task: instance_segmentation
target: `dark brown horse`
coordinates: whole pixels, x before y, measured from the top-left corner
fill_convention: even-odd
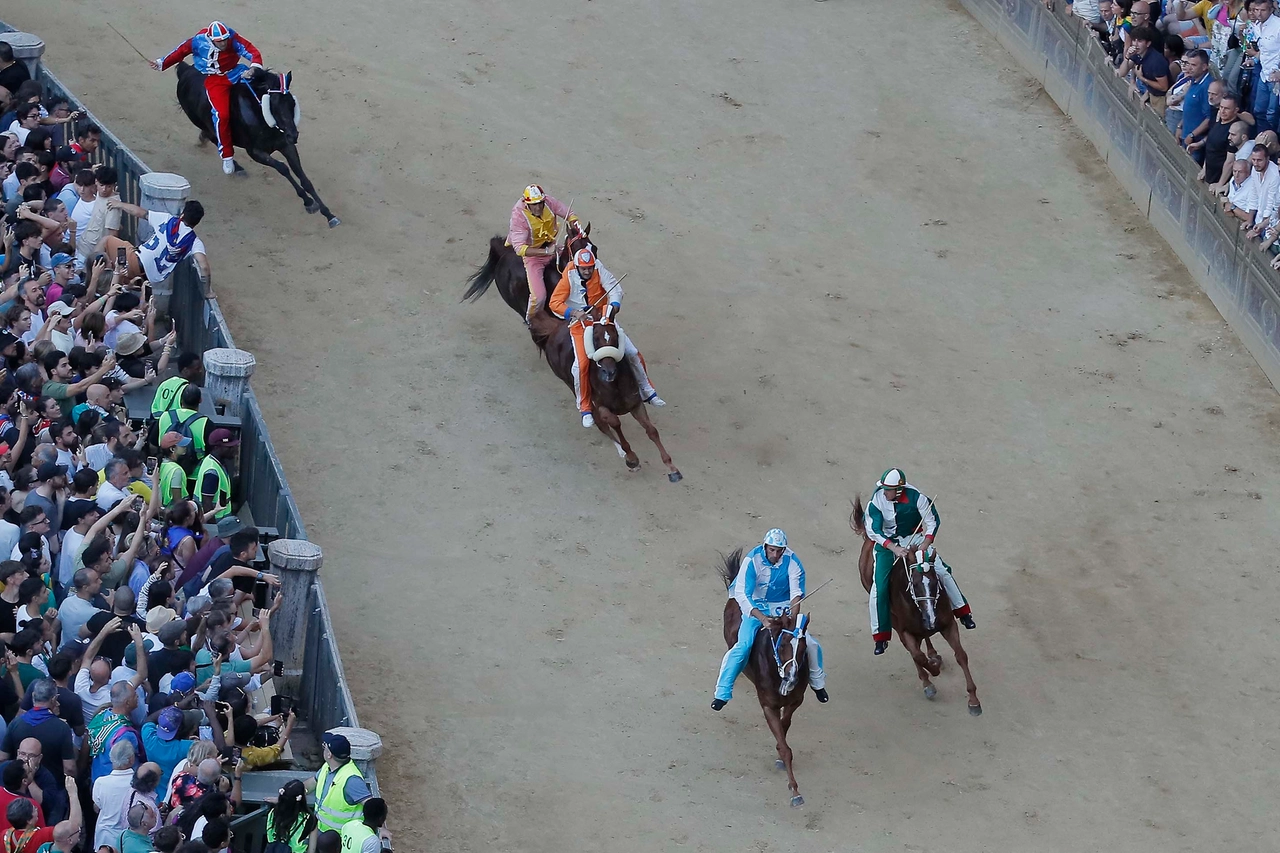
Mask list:
[[[914,661],[926,698],[933,699],[938,691],[929,678],[940,674],[943,662],[930,641],[933,634],[941,634],[953,649],[957,662],[965,675],[969,713],[974,716],[981,715],[982,709],[968,663],[968,656],[961,642],[959,624],[949,606],[938,607],[939,596],[945,594],[932,563],[910,570],[903,558],[896,559],[890,574],[888,590],[881,593],[889,596],[891,620],[900,640]],[[864,539],[858,566],[864,589],[870,594],[874,576],[874,543],[865,535],[863,506],[860,494],[854,502],[849,525]],[[928,655],[921,648],[922,642],[928,650]]]
[[[658,431],[649,417],[640,393],[638,382],[627,362],[623,359],[617,326],[613,322],[599,321],[591,325],[588,353],[594,350],[596,355],[588,371],[592,394],[593,414],[597,428],[610,439],[630,470],[639,470],[641,462],[621,431],[621,415],[631,414],[641,425],[647,436],[657,446],[671,482],[678,482],[683,478],[662,443]],[[575,365],[574,346],[568,324],[548,312],[538,312],[530,328],[533,340],[545,356],[553,372],[573,390]]]
[[[810,626],[810,615],[791,614],[775,619],[773,627],[757,631],[744,673],[756,688],[757,696],[769,728],[775,738],[777,755],[776,768],[786,770],[792,807],[804,805],[793,770],[793,752],[786,741],[793,715],[802,703],[809,684],[806,633]],[[730,649],[736,644],[742,617],[738,602],[730,595],[725,606],[723,620],[724,639]],[[727,590],[731,586],[741,566],[743,550],[739,548],[727,556],[723,555],[720,573]]]
[[[486,292],[490,285],[496,283],[500,294],[506,303],[523,318],[526,312],[529,298],[529,286],[523,261],[500,234],[491,238],[489,258],[469,279],[462,301],[475,301]],[[578,250],[588,247],[598,255],[598,249],[589,239],[591,228],[589,222],[584,229],[577,221],[567,227],[567,238],[554,263],[547,265],[544,270],[544,281],[549,303],[551,294],[559,282],[561,273]],[[545,303],[540,308],[539,313],[552,317]]]

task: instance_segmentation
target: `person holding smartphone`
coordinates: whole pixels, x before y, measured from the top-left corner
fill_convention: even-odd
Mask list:
[[[164,281],[183,260],[190,256],[196,263],[202,279],[207,283],[210,279],[210,272],[205,246],[194,230],[203,218],[204,209],[200,202],[194,199],[186,202],[180,215],[173,216],[163,211],[150,211],[137,205],[128,204],[116,198],[108,202],[108,207],[138,218],[146,218],[155,230],[151,238],[136,248],[117,237],[106,237],[103,246],[109,257],[117,259],[120,251],[124,251],[129,278],[143,276],[153,284]]]

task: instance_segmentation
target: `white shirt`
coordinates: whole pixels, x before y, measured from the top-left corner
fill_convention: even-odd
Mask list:
[[[132,493],[119,489],[109,482],[104,482],[99,485],[96,497],[96,501],[99,507],[105,512],[109,511],[119,500],[126,498],[132,497]]]
[[[1254,183],[1257,193],[1259,220],[1268,218],[1276,211],[1277,205],[1280,201],[1280,169],[1273,163],[1268,163],[1266,170],[1260,175],[1255,169],[1250,176],[1250,181]]]
[[[21,336],[22,341],[29,345],[35,340],[46,321],[43,310],[35,312],[31,312],[30,317],[31,325],[29,330]]]
[[[1248,160],[1256,144],[1254,140],[1247,140],[1239,149],[1236,153],[1235,158],[1237,160]]]
[[[25,145],[27,135],[29,134],[30,130],[20,126],[19,122],[15,119],[9,128],[7,132],[14,133],[17,137],[20,145]]]
[[[72,334],[68,333],[60,332],[55,329],[50,332],[49,338],[58,350],[64,353],[69,353],[72,348],[74,348],[75,344]]]
[[[124,812],[124,805],[131,791],[134,772],[133,767],[120,770],[114,770],[109,774],[100,778],[93,784],[92,795],[93,802],[99,811],[94,838],[94,846],[99,849],[104,846],[113,848],[119,845],[119,839],[122,832],[127,829],[127,825],[121,826],[119,822]]]
[[[93,444],[85,448],[85,456],[87,464],[96,471],[102,471],[106,464],[112,458],[113,454],[106,443]]]
[[[1247,178],[1237,186],[1234,176],[1229,182],[1228,189],[1228,199],[1231,204],[1240,209],[1252,212],[1256,211],[1258,206],[1257,188],[1256,183]]]
[[[1102,19],[1100,10],[1098,0],[1074,0],[1071,10],[1074,15],[1090,23],[1100,23]]]
[[[15,172],[11,172],[9,176],[4,179],[3,184],[0,184],[0,188],[6,201],[13,198],[17,192],[19,184],[19,180]]]
[[[16,549],[21,533],[20,527],[0,518],[0,554],[11,553]]]
[[[70,588],[76,570],[75,561],[78,552],[85,538],[85,534],[78,533],[73,526],[64,533],[62,548],[59,558],[56,576],[60,584],[65,588]]]
[[[1257,38],[1262,78],[1265,82],[1269,74],[1280,69],[1280,18],[1273,13],[1265,22],[1259,23],[1255,22],[1250,25]]]
[[[57,450],[56,464],[67,466],[69,473],[73,476],[81,467],[77,459],[71,451],[61,448]]]
[[[86,201],[78,197],[74,207],[69,207],[71,219],[77,223],[77,234],[83,234],[86,227],[93,213],[95,205],[96,198]]]
[[[188,254],[180,254],[175,244],[194,231],[179,219],[163,211],[149,211],[148,220],[155,230],[151,238],[138,248],[137,255],[149,281],[156,283],[163,281]],[[190,254],[206,254],[205,247],[200,238],[196,237],[189,250]]]
[[[110,680],[97,690],[93,690],[88,665],[84,665],[77,673],[74,685],[74,691],[83,703],[86,722],[102,708],[110,705]]]
[[[138,333],[142,331],[136,324],[129,320],[124,320],[111,327],[111,322],[122,313],[121,312],[113,310],[106,314],[105,318],[109,327],[104,336],[104,342],[108,348],[114,350],[121,335],[129,333]],[[34,314],[32,318],[33,326],[35,321]]]

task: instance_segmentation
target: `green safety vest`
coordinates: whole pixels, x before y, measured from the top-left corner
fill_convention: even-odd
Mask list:
[[[230,478],[221,463],[213,456],[209,455],[204,458],[196,469],[193,477],[194,485],[192,492],[198,504],[203,499],[202,486],[205,474],[211,471],[216,472],[218,479],[218,494],[216,503],[223,506],[222,511],[215,516],[215,520],[231,514],[231,497],[232,491]]]
[[[157,442],[166,432],[175,431],[182,422],[194,415],[199,415],[196,411],[183,408],[174,408],[162,413],[159,418],[156,438]],[[207,416],[197,416],[188,426],[191,433],[192,441],[191,448],[197,458],[202,457],[206,454],[205,436],[208,420]]]
[[[376,833],[361,820],[352,820],[344,825],[340,831],[342,853],[360,853],[364,841],[371,837],[375,837]]]
[[[349,761],[335,772],[332,784],[323,799],[317,801],[316,809],[317,827],[319,831],[341,831],[343,827],[352,822],[360,822],[363,816],[363,804],[348,804],[345,798],[344,791],[345,782],[350,778],[361,774],[353,761]],[[331,772],[327,763],[317,773],[316,796],[320,795]]]
[[[157,388],[151,406],[151,416],[158,419],[162,413],[178,407],[181,393],[190,382],[180,376],[174,376],[164,381]]]
[[[293,834],[289,836],[282,836],[274,825],[275,812],[274,808],[268,815],[266,823],[266,841],[271,842],[279,842],[287,844],[294,853],[307,853],[309,845],[309,834],[306,830],[309,822],[305,814],[299,814],[297,823],[293,830]]]
[[[168,507],[175,501],[186,498],[188,494],[186,483],[187,475],[185,470],[177,463],[168,459],[162,459],[159,464],[157,484],[160,489],[161,506]],[[171,484],[175,478],[175,474],[179,475],[178,479],[182,482],[180,491],[174,489]]]

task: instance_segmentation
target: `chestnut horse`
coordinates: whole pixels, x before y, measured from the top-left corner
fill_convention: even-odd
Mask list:
[[[462,301],[474,301],[484,294],[492,283],[496,283],[500,294],[506,303],[523,318],[527,309],[529,294],[529,287],[523,261],[500,234],[491,238],[489,258],[469,279]],[[591,226],[589,222],[584,229],[578,222],[566,226],[567,236],[554,264],[549,264],[543,269],[548,303],[560,279],[561,273],[578,250],[589,247],[598,255],[597,247],[589,240]],[[539,308],[539,313],[552,316],[545,303]]]
[[[772,629],[764,628],[757,632],[744,672],[754,686],[769,729],[775,738],[777,755],[776,768],[786,770],[792,807],[804,805],[793,770],[793,753],[786,740],[795,710],[803,703],[808,685],[807,643],[804,636],[811,624],[809,615],[793,614],[776,619]],[[725,605],[723,620],[724,639],[730,649],[736,644],[742,617],[741,608],[731,594]],[[728,590],[742,565],[743,549],[739,548],[727,556],[723,555],[720,575]]]
[[[889,579],[889,589],[880,593],[889,596],[892,623],[902,643],[913,659],[927,699],[933,700],[937,692],[929,677],[940,675],[942,661],[931,642],[933,634],[941,634],[953,649],[957,662],[965,675],[969,713],[974,716],[981,715],[982,709],[968,663],[968,656],[961,642],[959,624],[949,606],[938,607],[939,596],[944,594],[932,563],[908,568],[905,559],[899,558],[894,562]],[[864,539],[858,565],[864,590],[870,593],[874,576],[874,544],[865,534],[863,505],[860,494],[854,502],[849,525]],[[921,649],[922,641],[928,651],[927,656]]]
[[[593,413],[597,428],[610,439],[630,470],[640,469],[640,461],[622,433],[620,416],[630,414],[641,424],[647,436],[658,448],[662,461],[667,468],[669,482],[679,482],[683,477],[662,443],[657,429],[649,417],[640,393],[638,382],[622,354],[617,326],[610,321],[596,320],[589,329],[587,351],[593,362],[588,371],[592,397]],[[553,372],[573,390],[575,365],[574,346],[568,324],[548,312],[538,312],[529,329],[535,343],[545,356]]]

